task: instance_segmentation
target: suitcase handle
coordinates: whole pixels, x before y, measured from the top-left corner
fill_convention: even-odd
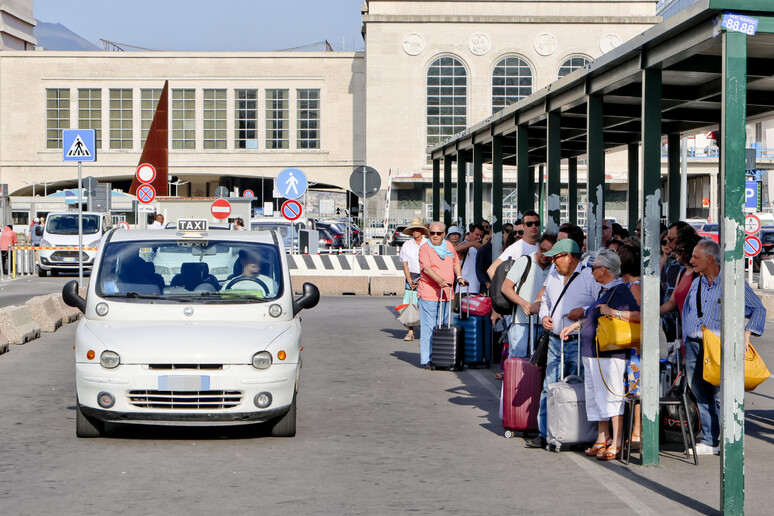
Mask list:
[[[462,320],[463,316],[462,307],[462,286],[458,282],[457,284],[460,288],[456,295],[460,295],[460,300],[459,304],[460,308],[460,316]],[[467,313],[464,319],[470,319],[470,305],[468,302],[466,306],[467,309]],[[470,287],[469,283],[465,285],[466,291],[466,297],[470,297]]]
[[[448,310],[447,329],[451,328],[452,310],[451,296],[453,292],[453,286],[448,287],[450,290],[449,299],[447,299]],[[441,306],[439,305],[437,312],[437,327],[442,328]],[[445,289],[442,287],[440,297],[440,302],[442,306],[444,295]]]
[[[562,375],[564,372],[564,339],[559,338],[561,346],[560,355],[560,369]],[[578,355],[577,364],[577,369],[580,370],[581,366],[581,352],[580,333],[579,331],[577,342]],[[573,377],[578,379],[581,383],[584,380],[577,375],[568,375],[564,380],[566,381]],[[563,315],[561,319],[563,320],[569,316],[569,313]],[[564,323],[562,326],[564,327]]]

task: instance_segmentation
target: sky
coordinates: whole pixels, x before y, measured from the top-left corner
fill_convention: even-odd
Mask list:
[[[41,21],[62,24],[85,39],[101,47],[100,39],[156,50],[225,51],[258,51],[283,50],[328,40],[335,51],[363,50],[361,6],[365,0],[87,0],[33,0],[34,16]]]

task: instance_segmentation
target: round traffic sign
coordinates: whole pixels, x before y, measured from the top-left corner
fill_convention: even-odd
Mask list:
[[[124,229],[130,229],[130,226],[128,222],[124,221],[120,221],[118,225],[119,228]]]
[[[155,180],[156,176],[156,171],[154,166],[148,163],[144,163],[139,165],[136,172],[136,177],[140,183],[151,183]]]
[[[305,193],[308,183],[305,173],[299,169],[295,168],[288,168],[281,171],[278,175],[275,183],[275,187],[279,192],[281,196],[290,199],[296,199]]]
[[[302,207],[301,203],[295,200],[291,199],[284,202],[281,207],[281,212],[284,218],[290,221],[294,221],[300,218],[302,214]]]
[[[154,187],[149,184],[142,184],[137,190],[136,194],[139,202],[144,204],[148,204],[154,201],[156,196],[156,192]]]
[[[760,218],[753,214],[746,214],[744,223],[745,227],[744,228],[746,235],[754,235],[760,231],[761,227],[761,223]]]
[[[226,219],[231,213],[231,204],[225,199],[217,199],[212,203],[211,208],[211,213],[214,218],[221,220]]]
[[[249,189],[245,189],[243,193],[243,197],[248,198],[252,198],[255,196],[253,191]]]
[[[744,252],[747,257],[752,257],[757,256],[761,252],[762,246],[762,242],[758,237],[754,236],[746,236],[744,246]]]

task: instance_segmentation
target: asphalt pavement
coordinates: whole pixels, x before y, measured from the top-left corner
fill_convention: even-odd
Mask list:
[[[76,325],[72,324],[0,356],[0,433],[4,440],[0,452],[0,506],[6,514],[103,514],[107,512],[165,514],[257,513],[262,514],[516,514],[559,515],[587,513],[598,515],[719,514],[720,457],[701,455],[698,467],[676,450],[662,451],[658,467],[599,462],[576,451],[556,453],[524,448],[522,438],[505,439],[498,413],[500,382],[493,377],[497,367],[450,372],[419,369],[419,341],[406,342],[390,308],[398,302],[395,297],[325,297],[315,309],[302,312],[304,349],[298,412],[298,432],[295,438],[267,438],[257,426],[212,429],[114,425],[108,438],[82,439],[75,438],[75,393],[72,348]],[[768,380],[746,398],[746,514],[769,514],[774,498],[768,482],[774,474],[772,455],[774,436],[774,381]],[[774,365],[774,324],[768,323],[768,335],[754,342],[768,363]]]

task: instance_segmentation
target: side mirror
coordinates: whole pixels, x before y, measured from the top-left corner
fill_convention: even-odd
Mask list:
[[[307,309],[315,307],[318,304],[320,296],[319,290],[314,284],[306,282],[303,286],[303,295],[294,301],[293,305],[293,314],[295,315],[303,309]]]
[[[83,297],[81,297],[78,291],[78,280],[72,280],[64,285],[62,291],[62,296],[65,303],[69,306],[77,308],[83,313],[85,313],[86,301]]]

